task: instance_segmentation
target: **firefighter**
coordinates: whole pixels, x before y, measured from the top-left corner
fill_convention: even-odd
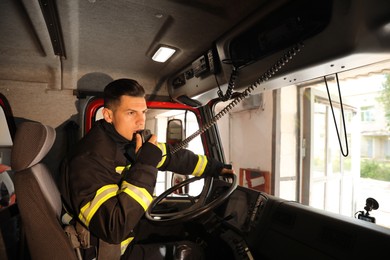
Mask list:
[[[62,169],[60,188],[63,197],[64,211],[63,219],[64,224],[76,226],[77,236],[82,248],[83,259],[95,258],[97,253],[100,260],[106,254],[111,254],[110,259],[114,259],[114,255],[123,259],[164,259],[166,253],[178,251],[178,247],[187,248],[192,243],[188,241],[183,244],[170,244],[161,250],[162,245],[154,246],[138,245],[133,240],[137,235],[137,226],[151,202],[158,170],[175,172],[186,175],[203,176],[214,176],[219,174],[234,173],[231,167],[206,156],[202,155],[197,155],[186,149],[182,149],[175,153],[170,154],[171,145],[164,143],[157,143],[157,137],[153,134],[147,142],[142,143],[141,136],[136,132],[145,128],[145,115],[147,111],[144,88],[136,81],[131,79],[119,79],[111,82],[104,88],[104,98],[103,119],[97,121],[90,131],[79,141],[71,155],[64,163]]]

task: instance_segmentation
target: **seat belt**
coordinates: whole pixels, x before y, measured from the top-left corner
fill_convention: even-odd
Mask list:
[[[64,230],[70,240],[71,243],[76,253],[78,259],[81,260],[82,260],[81,252],[80,249],[81,245],[79,241],[78,235],[74,226],[72,225],[66,225],[64,228]]]
[[[82,260],[82,256],[81,251],[83,249],[87,249],[93,247],[90,243],[90,234],[89,230],[84,227],[83,225],[76,221],[76,225],[70,225],[72,224],[65,225],[64,229],[69,238],[72,245],[76,252],[78,259]],[[121,259],[121,248],[120,244],[110,244],[100,239],[99,238],[98,247],[98,251],[97,260],[104,260],[108,259],[112,260]]]

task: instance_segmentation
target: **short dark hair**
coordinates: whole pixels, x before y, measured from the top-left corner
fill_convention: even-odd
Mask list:
[[[118,79],[113,81],[106,86],[104,90],[104,107],[112,109],[116,107],[119,104],[121,96],[127,95],[125,96],[140,97],[145,97],[145,91],[143,87],[135,80],[122,78],[123,79]]]

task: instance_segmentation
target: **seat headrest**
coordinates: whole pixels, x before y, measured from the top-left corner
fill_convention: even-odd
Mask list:
[[[50,150],[55,140],[56,136],[55,129],[51,127],[38,122],[22,122],[17,129],[14,140],[11,155],[11,168],[15,171],[19,171],[30,167],[40,162],[47,154]]]

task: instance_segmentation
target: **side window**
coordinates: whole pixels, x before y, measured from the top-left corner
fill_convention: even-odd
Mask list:
[[[179,119],[183,122],[184,130],[184,138],[189,136],[195,132],[199,129],[199,125],[197,121],[196,115],[192,112],[187,110],[182,110],[176,109],[172,110],[156,109],[150,109],[147,114],[146,127],[156,134],[158,138],[158,142],[166,143],[167,129],[167,125],[169,120],[175,119]],[[161,194],[164,191],[172,186],[177,178],[173,178],[174,173],[170,172],[159,172],[156,186],[155,193],[157,195]],[[188,144],[185,148],[190,150],[197,154],[204,154],[204,151],[200,136],[198,136]],[[188,194],[195,196],[199,194],[203,186],[203,181],[198,181],[191,184],[188,190]],[[182,176],[183,180],[186,177]]]
[[[9,165],[10,163],[10,158],[11,148],[13,143],[12,140],[11,131],[7,121],[7,113],[5,105],[6,105],[0,97],[0,150],[0,164],[4,164]]]
[[[0,208],[6,207],[11,205],[15,203],[15,198],[14,187],[12,179],[12,174],[10,166],[11,156],[11,151],[13,143],[12,138],[12,131],[14,131],[14,125],[11,125],[13,122],[12,114],[9,106],[7,101],[4,96],[0,95]]]
[[[5,112],[2,106],[0,106],[0,126],[1,124],[0,133],[0,145],[1,147],[8,146],[12,146],[13,143],[12,140],[9,128],[8,127],[7,119],[5,113]]]
[[[361,112],[361,121],[364,122],[371,122],[375,121],[375,110],[374,106],[364,106],[360,108]]]

